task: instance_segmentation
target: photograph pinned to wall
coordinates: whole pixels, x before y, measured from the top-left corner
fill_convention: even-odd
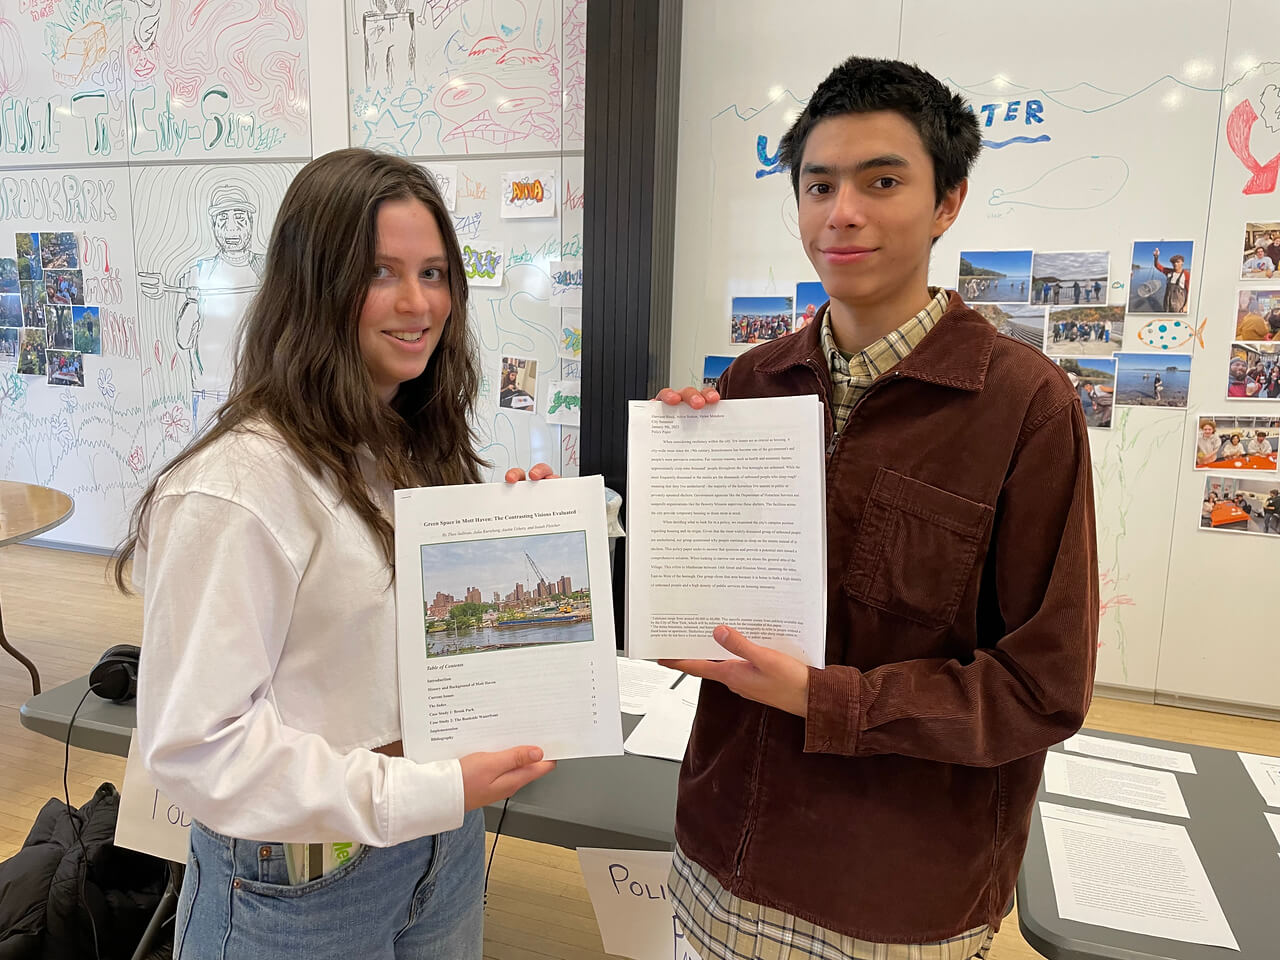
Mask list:
[[[42,328],[23,328],[20,333],[19,342],[18,373],[35,376],[44,376],[46,371],[46,352],[48,345],[46,330]]]
[[[829,299],[821,282],[814,281],[797,283],[795,292],[794,305],[795,315],[793,330],[798,331],[803,329],[816,319],[817,312],[822,306]]]
[[[83,305],[83,279],[81,269],[56,269],[46,268],[43,275],[47,301],[52,304]]]
[[[73,309],[70,305],[58,304],[53,304],[45,307],[47,339],[49,349],[71,350],[74,345],[74,320]]]
[[[40,263],[45,270],[53,269],[76,270],[80,269],[78,235],[72,232],[44,232],[39,234]]]
[[[1231,344],[1228,362],[1228,375],[1226,395],[1228,399],[1280,400],[1280,342],[1244,342],[1238,341]]]
[[[1188,312],[1194,245],[1193,241],[1134,241],[1130,269],[1128,312],[1176,314]]]
[[[1013,250],[960,251],[957,290],[967,303],[988,302],[1029,303],[1033,250]]]
[[[47,381],[50,386],[84,387],[84,363],[82,354],[72,350],[49,349],[47,353]]]
[[[48,303],[46,290],[42,279],[35,281],[20,280],[20,293],[23,315],[23,325],[33,327],[45,325],[44,308]]]
[[[702,386],[707,387],[716,387],[720,377],[729,366],[735,358],[731,356],[707,355],[704,359],[702,378]]]
[[[791,297],[781,296],[753,296],[749,297],[734,297],[731,302],[731,317],[730,342],[737,344],[747,343],[751,344],[774,340],[791,333],[794,314],[794,303]]]
[[[101,328],[99,312],[99,308],[95,306],[73,306],[71,310],[74,324],[74,349],[84,354],[101,355]]]
[[[1034,254],[1031,273],[1032,281],[1031,303],[1044,305],[1057,304],[1105,304],[1109,282],[1109,251],[1065,251]]]
[[[535,359],[516,357],[502,357],[499,402],[500,407],[533,413],[536,409],[537,385],[537,363]]]
[[[1067,374],[1081,401],[1088,427],[1110,429],[1112,423],[1116,364],[1114,358],[1106,357],[1077,356],[1057,358],[1056,362]]]
[[[35,233],[15,233],[15,241],[19,278],[21,280],[37,281],[42,280],[43,270],[40,261],[39,235]]]
[[[556,174],[553,169],[506,171],[502,174],[502,188],[500,214],[503,219],[548,218],[556,216]]]
[[[1280,420],[1265,417],[1201,414],[1198,419],[1195,446],[1195,470],[1249,470],[1274,472],[1277,468],[1277,448]]]
[[[548,397],[545,418],[548,423],[566,426],[579,426],[581,407],[581,380],[577,379],[550,381],[548,388]]]
[[[17,358],[19,337],[21,332],[20,328],[0,328],[0,363],[7,364],[16,364]]]
[[[454,164],[425,163],[421,165],[432,177],[443,198],[446,207],[450,212],[454,212],[456,208],[458,177],[458,166]]]
[[[1047,352],[1053,356],[1079,355],[1107,356],[1123,348],[1125,314],[1123,306],[1068,306],[1048,307],[1045,342]]]
[[[580,309],[564,308],[561,314],[561,333],[557,340],[557,354],[563,359],[576,361],[581,359],[582,339],[582,321]]]
[[[18,264],[16,258],[0,258],[0,294],[20,294]]]
[[[1280,335],[1280,289],[1242,289],[1237,291],[1237,317],[1235,339],[1243,341],[1262,341]]]
[[[583,265],[581,260],[551,260],[548,265],[551,282],[550,304],[554,306],[580,308],[582,301],[583,275]]]
[[[1280,485],[1273,479],[1258,479],[1211,475],[1206,476],[1200,523],[1200,528],[1220,532],[1269,535],[1280,534]]]
[[[24,316],[21,296],[17,293],[0,294],[0,327],[20,327],[24,325]]]
[[[426,657],[449,656],[584,642],[594,640],[585,531],[566,532],[425,544],[420,545],[423,595],[437,600],[426,607]]]
[[[502,287],[505,265],[505,243],[500,241],[473,240],[463,245],[462,253],[465,274],[469,285],[481,287]]]
[[[1280,266],[1280,222],[1249,222],[1245,224],[1243,247],[1241,279],[1270,279]]]
[[[979,303],[972,306],[974,310],[987,319],[1000,333],[1018,340],[1042,351],[1045,349],[1045,318],[1046,308],[1040,305],[1011,303],[997,304],[987,304]]]
[[[1187,408],[1191,365],[1191,354],[1115,353],[1116,377],[1115,406],[1150,406],[1172,408]]]

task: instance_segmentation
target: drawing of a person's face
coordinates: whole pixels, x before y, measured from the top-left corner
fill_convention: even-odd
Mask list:
[[[215,240],[220,249],[225,252],[240,252],[248,249],[252,238],[253,228],[253,215],[246,210],[230,209],[219,211],[213,215],[213,229]]]

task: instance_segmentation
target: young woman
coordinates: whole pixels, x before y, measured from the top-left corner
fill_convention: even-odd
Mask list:
[[[445,207],[431,179],[411,162],[362,150],[342,150],[310,162],[290,185],[275,221],[260,293],[247,313],[232,389],[216,420],[144,491],[115,573],[123,589],[127,559],[144,594],[143,651],[137,701],[141,756],[157,784],[194,818],[189,859],[176,922],[175,955],[182,960],[250,958],[481,958],[482,947],[483,808],[552,769],[531,745],[444,762],[416,763],[401,756],[392,580],[391,491],[398,487],[477,482],[480,464],[468,425],[479,378],[467,318],[467,290],[460,250]],[[291,877],[286,844],[328,845],[337,869]],[[552,475],[540,463],[530,478]]]

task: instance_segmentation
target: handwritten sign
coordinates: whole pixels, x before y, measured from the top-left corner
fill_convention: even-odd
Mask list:
[[[476,240],[463,244],[463,263],[468,283],[472,286],[498,287],[502,285],[505,265],[505,243]]]
[[[546,418],[547,423],[568,426],[580,426],[581,390],[581,380],[559,380],[550,382]]]
[[[584,878],[600,930],[605,952],[638,960],[699,960],[698,956],[688,944],[676,919],[667,887],[672,858],[669,852],[640,851],[591,848],[578,848],[578,855]]]
[[[582,323],[581,310],[566,308],[562,310],[561,323],[562,332],[557,341],[557,354],[563,359],[576,361],[581,359],[582,339]],[[566,378],[571,377],[566,371]]]
[[[186,863],[189,843],[190,816],[155,786],[139,757],[136,728],[131,737],[118,815],[115,840],[117,846],[182,863]]]
[[[551,280],[551,293],[550,302],[552,306],[581,308],[583,277],[582,260],[550,260],[549,265]]]
[[[552,169],[531,171],[504,171],[502,182],[501,217],[505,219],[520,218],[544,218],[556,216],[556,200],[557,196],[556,173]]]

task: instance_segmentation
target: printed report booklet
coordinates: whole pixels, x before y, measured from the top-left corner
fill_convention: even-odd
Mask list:
[[[494,483],[399,490],[395,492],[396,606],[403,742],[406,756],[419,761],[446,759],[525,744],[537,745],[549,760],[622,753],[622,741],[603,479],[594,476],[514,484]]]

